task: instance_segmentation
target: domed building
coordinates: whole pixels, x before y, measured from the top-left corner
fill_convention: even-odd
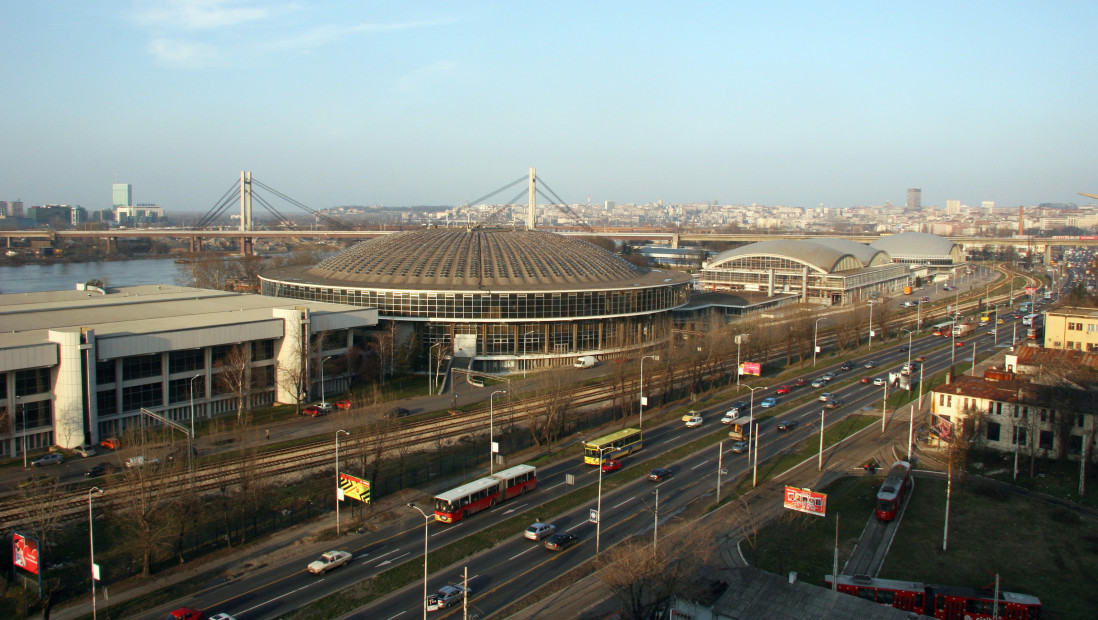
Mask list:
[[[612,356],[661,342],[671,335],[671,311],[688,301],[691,277],[685,273],[637,267],[614,254],[580,239],[534,230],[475,228],[439,228],[395,233],[363,241],[313,267],[285,268],[260,275],[262,293],[267,296],[321,301],[377,308],[379,321],[393,320],[424,353],[441,342],[458,357],[474,357],[474,369],[489,372],[513,371],[528,367],[569,364],[580,355]]]
[[[949,239],[933,234],[917,232],[905,232],[882,237],[868,245],[873,248],[887,252],[894,262],[905,264],[914,270],[922,270],[918,275],[948,274],[965,263],[965,256],[960,246]]]

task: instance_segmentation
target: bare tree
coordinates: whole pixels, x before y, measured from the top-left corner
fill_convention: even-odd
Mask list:
[[[538,373],[536,380],[536,394],[541,406],[528,409],[530,430],[536,445],[550,448],[562,429],[564,418],[571,405],[570,388],[572,381],[570,369],[564,368],[555,368]]]
[[[147,463],[141,466],[125,467],[118,484],[112,486],[110,518],[116,526],[126,534],[140,554],[141,574],[146,577],[150,574],[152,561],[159,550],[170,546],[173,530],[174,511],[171,502],[166,499],[165,492],[175,471],[174,463],[156,464]]]
[[[52,476],[48,478],[33,479],[21,485],[18,493],[19,499],[32,532],[39,540],[42,547],[48,547],[51,534],[59,527],[59,519],[62,514],[62,509],[69,498],[67,485],[60,484],[57,477]]]
[[[251,383],[249,374],[251,357],[249,347],[244,344],[233,345],[226,355],[213,364],[213,371],[216,385],[221,393],[232,394],[237,401],[237,426],[242,427],[247,426],[246,412],[250,410]]]

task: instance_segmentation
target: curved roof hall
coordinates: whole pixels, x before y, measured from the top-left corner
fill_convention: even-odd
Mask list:
[[[782,258],[800,262],[822,273],[832,273],[838,270],[846,271],[851,268],[861,268],[886,264],[891,260],[887,253],[853,241],[837,238],[821,238],[808,240],[786,239],[759,242],[728,250],[719,254],[707,264],[709,268],[740,258],[752,256]],[[853,259],[853,266],[849,260],[844,266],[844,259],[849,258]]]
[[[919,232],[904,232],[883,237],[871,243],[871,247],[887,252],[893,257],[926,258],[951,256],[959,260],[963,258],[962,251],[956,243],[938,235]]]

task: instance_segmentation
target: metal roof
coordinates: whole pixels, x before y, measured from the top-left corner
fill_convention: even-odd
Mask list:
[[[752,256],[768,256],[788,259],[803,263],[821,272],[832,273],[843,258],[849,255],[857,260],[863,268],[875,264],[882,264],[889,259],[887,254],[863,244],[839,238],[821,238],[807,240],[787,239],[759,242],[728,250],[719,254],[707,264],[707,269],[737,258]]]
[[[950,257],[956,259],[962,259],[960,247],[948,239],[933,234],[917,232],[904,232],[897,234],[883,237],[869,244],[873,248],[884,251],[893,257],[930,258],[941,258]]]

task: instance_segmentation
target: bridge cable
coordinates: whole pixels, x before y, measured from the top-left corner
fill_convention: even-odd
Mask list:
[[[539,184],[538,193],[541,194],[541,187],[544,187],[556,200],[559,203],[558,208],[577,220],[581,226],[590,232],[594,232],[593,230],[583,217],[580,216],[571,209],[548,185],[538,177]],[[554,203],[551,199],[550,203]]]
[[[514,207],[522,208],[525,205],[522,205],[518,202],[523,195],[528,192],[525,188],[508,202],[499,207],[488,215],[484,220],[485,223],[491,223],[499,214],[508,209]]]
[[[293,205],[311,214],[320,219],[324,220],[331,225],[340,230],[353,230],[350,226],[336,219],[319,212],[271,187],[259,181],[253,179],[253,183],[283,199]]]
[[[233,195],[239,191],[239,181],[233,183],[233,186],[219,199],[218,203],[205,214],[203,216],[196,225],[197,230],[201,230],[205,229],[223,213],[226,208],[232,201]]]
[[[466,202],[467,205],[474,205],[479,204],[491,197],[520,183],[528,179],[528,176],[523,176],[512,182],[486,195],[476,199],[470,202]]]
[[[293,230],[299,230],[295,223],[280,212],[272,205],[267,202],[262,196],[256,195],[253,191],[253,199],[261,204],[261,206],[276,218],[278,225],[282,227],[287,227]]]

